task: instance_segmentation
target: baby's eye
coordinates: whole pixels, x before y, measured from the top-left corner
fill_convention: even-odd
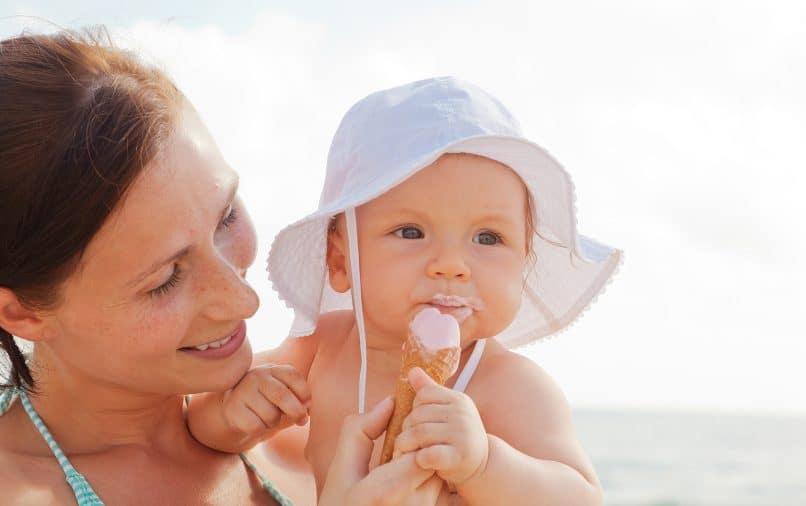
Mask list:
[[[424,236],[423,232],[417,228],[412,226],[404,226],[394,231],[395,235],[404,239],[422,239]]]
[[[473,237],[473,242],[478,244],[485,245],[495,245],[501,243],[502,239],[500,235],[496,233],[488,231],[484,231],[477,234]]]

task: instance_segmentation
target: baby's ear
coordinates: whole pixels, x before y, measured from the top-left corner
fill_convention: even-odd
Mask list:
[[[344,236],[336,227],[331,227],[328,232],[327,249],[326,259],[328,268],[329,280],[332,289],[339,293],[343,293],[347,291],[351,288],[348,266],[348,259],[346,253],[347,245]]]

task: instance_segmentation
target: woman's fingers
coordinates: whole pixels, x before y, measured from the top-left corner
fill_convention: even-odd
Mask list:
[[[320,506],[340,506],[344,505],[367,506],[383,504],[388,506],[429,505],[434,504],[441,488],[442,481],[434,478],[434,472],[418,466],[415,453],[404,455],[384,465],[375,468],[368,473],[368,463],[372,454],[373,442],[383,433],[393,410],[392,398],[386,398],[369,412],[349,417],[344,422],[334,458],[319,501]]]
[[[369,462],[372,452],[374,440],[384,431],[392,412],[394,404],[389,396],[366,413],[348,417],[344,420],[334,456],[318,504],[325,506],[339,506],[347,504],[373,504],[363,499],[379,491],[375,480],[367,484],[363,481],[367,475]],[[351,496],[358,502],[352,503],[347,500]]]
[[[373,448],[373,441],[382,434],[385,429],[394,406],[392,398],[388,397],[364,414],[350,416],[344,420],[336,451],[331,468],[331,473],[337,469],[341,474],[339,479],[346,480],[348,485],[356,483],[367,474],[368,464]]]
[[[379,504],[388,505],[429,504],[425,497],[432,497],[432,505],[438,494],[437,484],[429,481],[434,475],[434,471],[421,468],[416,462],[415,453],[402,456],[374,469],[351,490],[344,504],[357,505],[372,505]]]

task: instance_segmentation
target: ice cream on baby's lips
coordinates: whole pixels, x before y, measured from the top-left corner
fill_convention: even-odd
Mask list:
[[[460,324],[475,312],[484,309],[480,300],[474,297],[466,297],[454,295],[435,294],[429,302],[429,306],[438,310],[444,314],[449,314],[455,318]]]

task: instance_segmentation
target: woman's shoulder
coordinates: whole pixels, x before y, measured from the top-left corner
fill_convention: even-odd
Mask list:
[[[54,457],[49,458],[29,455],[20,451],[9,444],[7,438],[0,438],[0,488],[2,492],[3,504],[34,504],[39,505],[64,504],[74,500],[74,496],[70,492]],[[0,424],[0,431],[4,428]]]
[[[0,450],[0,490],[2,490],[3,504],[14,504],[51,505],[64,504],[74,501],[74,497],[67,489],[62,490],[62,483],[66,484],[63,477],[58,481],[53,481],[45,475],[25,472],[25,466],[20,466],[20,462],[9,458]]]

